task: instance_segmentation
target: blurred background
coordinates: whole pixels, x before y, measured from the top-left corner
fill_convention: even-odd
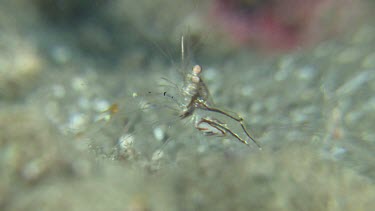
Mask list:
[[[375,46],[374,3],[369,0],[209,0],[202,1],[164,0],[78,0],[18,0],[12,1],[0,0],[0,210],[262,210],[371,210],[374,206],[375,182],[375,133],[373,129],[375,121]],[[240,114],[262,147],[262,151],[247,147],[233,140],[202,136],[193,127],[193,123],[176,121],[169,109],[144,111],[141,102],[151,101],[164,109],[171,106],[158,96],[144,97],[141,93],[158,92],[161,78],[165,77],[178,84],[183,83],[179,77],[181,51],[180,46],[181,36],[186,37],[187,59],[192,64],[202,64],[204,78],[216,104]],[[141,95],[141,101],[132,97],[135,92]]]

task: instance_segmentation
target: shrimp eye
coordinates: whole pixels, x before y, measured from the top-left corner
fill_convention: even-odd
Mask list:
[[[195,65],[192,70],[193,74],[193,75],[197,76],[201,73],[202,69],[200,65]]]

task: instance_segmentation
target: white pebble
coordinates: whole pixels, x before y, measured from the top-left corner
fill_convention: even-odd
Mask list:
[[[70,130],[77,131],[81,130],[86,123],[86,118],[84,114],[78,113],[73,113],[69,118],[68,127]]]
[[[158,141],[162,141],[165,137],[165,133],[164,130],[159,127],[156,127],[153,131],[154,136]]]

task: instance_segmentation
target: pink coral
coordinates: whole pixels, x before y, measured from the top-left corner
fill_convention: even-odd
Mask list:
[[[344,0],[340,1],[334,0],[285,0],[281,1],[277,0],[215,0],[211,6],[210,21],[219,25],[222,32],[230,37],[233,42],[239,45],[250,45],[255,46],[267,51],[283,51],[297,48],[297,47],[310,45],[322,39],[334,29],[336,24],[340,23],[336,21],[342,18],[342,13],[355,6],[357,1],[353,0]],[[348,15],[353,14],[349,11]]]

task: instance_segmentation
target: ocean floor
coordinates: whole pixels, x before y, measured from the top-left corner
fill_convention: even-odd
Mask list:
[[[57,4],[44,0],[0,2],[0,210],[240,210],[372,210],[375,206],[375,130],[375,26],[371,17],[361,19],[352,30],[297,50],[274,54],[261,53],[253,48],[234,46],[224,42],[219,33],[210,33],[210,28],[201,23],[192,11],[199,14],[212,0],[202,5],[181,0],[171,2],[139,0],[136,5],[130,1],[95,1],[62,1]],[[182,97],[179,88],[183,82],[181,75],[189,72],[194,64],[202,65],[202,74],[215,106],[233,114],[242,116],[249,132],[260,145],[260,150],[250,139],[248,147],[230,134],[223,137],[205,136],[195,128],[193,119],[180,119]],[[246,138],[239,122],[220,114],[199,110],[197,116],[217,118],[235,132]],[[183,34],[185,41],[185,60],[181,62],[180,40]]]

